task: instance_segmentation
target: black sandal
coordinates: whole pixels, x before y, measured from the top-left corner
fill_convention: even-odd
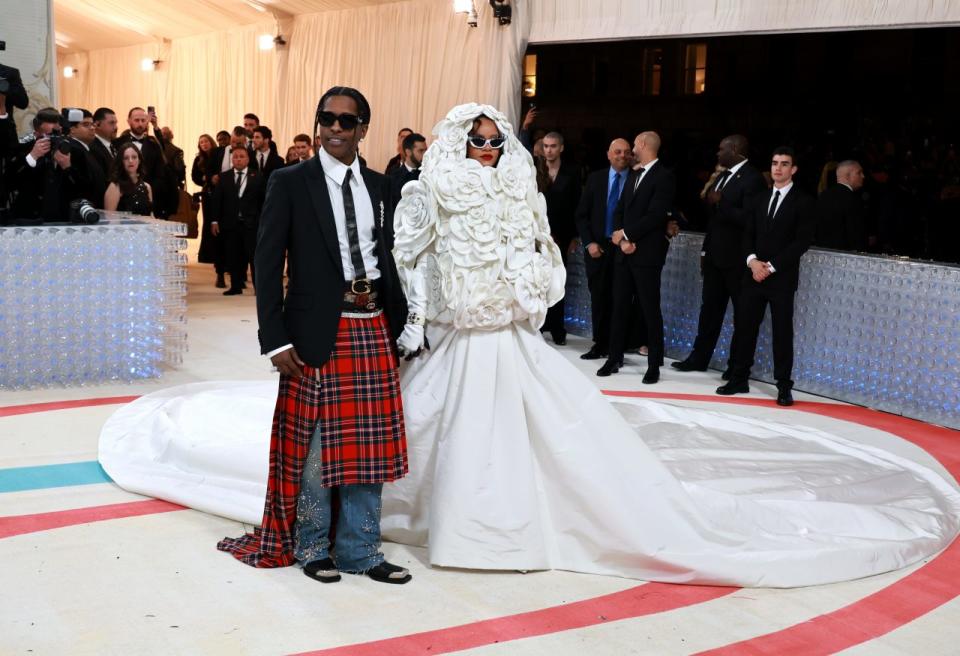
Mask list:
[[[336,566],[330,557],[312,561],[303,566],[303,571],[306,576],[323,583],[333,583],[341,580],[341,576]]]
[[[411,580],[412,576],[407,569],[392,564],[386,561],[384,561],[366,572],[366,575],[372,579],[379,582],[393,584],[405,584]]]

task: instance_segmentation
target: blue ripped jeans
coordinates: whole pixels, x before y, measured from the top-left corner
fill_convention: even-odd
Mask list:
[[[320,440],[315,433],[303,471],[297,507],[297,520],[295,526],[296,544],[294,554],[299,563],[304,564],[330,556],[331,507],[334,488],[339,491],[339,512],[336,530],[336,541],[333,556],[339,570],[351,573],[363,573],[384,561],[384,555],[380,552],[381,538],[380,528],[382,484],[341,485],[335,488],[320,486]]]

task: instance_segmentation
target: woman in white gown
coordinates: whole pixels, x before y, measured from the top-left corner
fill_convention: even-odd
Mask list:
[[[420,180],[406,184],[395,220],[395,255],[411,308],[413,335],[424,322],[428,350],[402,370],[401,381],[408,438],[410,475],[383,489],[383,535],[388,540],[426,547],[433,565],[480,569],[558,569],[670,582],[786,587],[858,578],[903,567],[942,550],[957,534],[960,497],[952,483],[915,461],[813,430],[643,401],[611,404],[587,378],[538,334],[548,307],[562,296],[565,276],[559,253],[550,235],[543,198],[536,191],[534,164],[502,114],[486,104],[456,106],[435,129],[437,138],[424,157]],[[260,518],[272,386],[203,384],[150,395],[119,411],[103,429],[100,462],[122,487],[248,521]]]

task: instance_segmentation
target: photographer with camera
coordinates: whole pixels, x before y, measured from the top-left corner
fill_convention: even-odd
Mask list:
[[[12,220],[30,223],[70,221],[70,204],[72,200],[84,198],[90,187],[89,171],[86,165],[85,153],[80,145],[63,134],[64,125],[68,129],[83,120],[83,111],[74,109],[65,110],[62,118],[55,108],[43,108],[33,120],[34,132],[21,141],[19,152],[12,163],[11,178],[15,196],[11,204]]]

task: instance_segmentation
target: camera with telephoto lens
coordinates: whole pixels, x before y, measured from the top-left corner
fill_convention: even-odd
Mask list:
[[[86,224],[94,224],[100,221],[100,214],[91,204],[87,199],[76,199],[70,202],[69,220],[71,223]]]

